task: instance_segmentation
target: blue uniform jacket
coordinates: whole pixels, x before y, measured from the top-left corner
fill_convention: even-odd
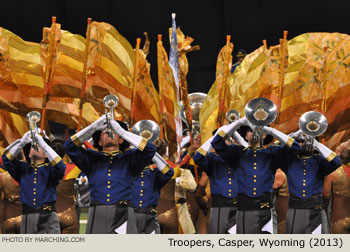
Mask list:
[[[302,157],[295,153],[292,155],[281,155],[281,167],[287,175],[289,191],[291,195],[292,194],[300,198],[308,198],[314,194],[321,194],[323,190],[323,185],[324,177],[329,174],[336,170],[341,164],[340,158],[337,156],[335,156],[329,161],[319,154],[314,154],[309,157]]]
[[[142,170],[139,176],[135,178],[133,190],[132,195],[132,203],[134,207],[139,208],[146,208],[150,206],[156,207],[158,204],[158,200],[160,196],[160,191],[163,186],[171,179],[174,174],[174,170],[171,168],[164,174],[156,168],[152,169],[148,166],[143,170]]]
[[[288,152],[299,151],[301,148],[297,142],[295,141],[290,144],[290,149],[286,146],[270,146],[266,148],[243,148],[240,146],[234,144],[230,145],[226,145],[222,137],[218,134],[214,138],[211,144],[219,156],[232,168],[236,171],[238,194],[244,194],[250,197],[258,197],[267,192],[272,192],[273,189],[274,175],[279,166],[279,157],[282,152]]]
[[[122,152],[121,151],[111,152],[101,152],[91,149],[86,149],[80,146],[78,146],[70,139],[65,142],[64,147],[66,153],[71,159],[87,176],[89,180],[90,201],[108,205],[117,203],[118,201],[125,200],[131,200],[131,196],[133,183],[132,178],[138,174],[151,160],[155,153],[156,147],[151,143],[147,143],[142,152],[137,149],[129,149]]]
[[[237,196],[237,183],[235,171],[227,165],[221,157],[212,152],[209,153],[206,157],[201,154],[197,152],[194,156],[194,162],[198,165],[200,169],[205,171],[209,177],[210,181],[210,186],[211,194],[218,194],[223,196],[227,198],[233,198]]]
[[[53,166],[53,165],[47,162],[36,164],[30,164],[30,165],[26,162],[20,161],[16,159],[12,160],[8,159],[5,153],[2,157],[4,165],[5,170],[7,170],[12,177],[19,183],[20,189],[20,199],[21,203],[25,204],[31,207],[39,207],[46,203],[52,202],[56,202],[56,188],[60,180],[64,177],[65,171],[66,166],[62,160]]]

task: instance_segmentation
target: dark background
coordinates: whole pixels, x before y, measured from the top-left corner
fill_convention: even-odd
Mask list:
[[[85,36],[87,19],[89,17],[96,21],[103,21],[111,24],[135,47],[137,37],[142,37],[142,47],[144,39],[143,32],[148,31],[151,42],[150,52],[148,59],[151,64],[152,79],[156,87],[158,82],[156,50],[157,34],[162,34],[165,48],[169,53],[168,29],[171,25],[171,13],[175,11],[177,24],[185,34],[194,38],[193,45],[199,44],[202,50],[193,52],[188,55],[189,65],[188,84],[190,93],[198,91],[207,92],[215,79],[215,73],[216,59],[219,51],[226,42],[226,35],[231,35],[235,54],[238,48],[244,48],[248,53],[261,46],[263,38],[267,40],[268,45],[277,45],[283,34],[283,30],[289,30],[288,38],[290,39],[305,32],[335,32],[350,33],[350,1],[334,0],[330,1],[322,0],[243,0],[239,1],[235,0],[197,0],[193,1],[187,0],[168,1],[164,0],[145,1],[81,0],[69,0],[49,1],[37,0],[33,1],[3,0],[1,4],[0,25],[29,41],[40,42],[42,35],[42,27],[51,25],[51,16],[57,16],[57,22],[62,25],[62,29]]]

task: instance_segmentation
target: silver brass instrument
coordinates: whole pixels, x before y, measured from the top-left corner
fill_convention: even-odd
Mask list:
[[[240,113],[236,110],[229,110],[226,114],[226,119],[228,123],[231,123],[239,119],[240,117]]]
[[[35,133],[38,133],[37,124],[41,119],[41,115],[39,112],[35,111],[32,111],[27,114],[26,119],[29,123],[29,127],[31,132],[31,137],[32,141],[31,144],[35,151],[39,151],[38,143],[36,137],[35,138]]]
[[[200,111],[202,107],[207,96],[205,93],[197,92],[188,95],[191,110],[192,116],[192,129],[193,134],[199,133],[200,132],[199,119]],[[180,115],[182,120],[183,121],[187,124],[186,116],[183,105],[181,105],[181,111]]]
[[[133,133],[143,137],[144,139],[145,137],[148,141],[153,143],[154,142],[160,137],[160,129],[159,125],[155,122],[151,120],[142,120],[138,122],[132,127],[132,131]]]
[[[252,125],[257,126],[253,130],[253,138],[256,142],[257,141],[259,140],[261,145],[262,145],[262,128],[267,125],[271,124],[276,118],[277,114],[277,109],[274,103],[270,100],[266,98],[256,98],[250,101],[249,101],[245,108],[245,115],[247,119]]]
[[[115,95],[114,95],[111,94],[104,97],[103,102],[104,106],[110,109],[110,119],[108,115],[108,111],[106,108],[105,111],[107,124],[107,128],[106,132],[110,138],[114,139],[113,132],[111,125],[110,120],[114,120],[114,108],[118,105],[119,101],[118,97]]]
[[[301,131],[302,131],[305,138],[305,142],[306,146],[309,151],[312,151],[314,137],[321,135],[327,130],[328,124],[327,118],[321,113],[316,111],[310,111],[305,113],[300,117],[299,122],[299,126]]]

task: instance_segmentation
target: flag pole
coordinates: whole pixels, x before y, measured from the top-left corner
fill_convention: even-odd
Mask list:
[[[164,139],[164,131],[163,133],[164,127],[163,122],[164,104],[163,95],[162,80],[162,70],[159,62],[158,62],[158,82],[159,95],[160,99],[159,98],[159,103],[160,109],[159,107],[160,115],[160,137],[163,141]],[[158,43],[162,44],[162,35],[160,34],[158,34]],[[159,61],[158,57],[157,57],[157,60]],[[158,50],[157,51],[158,53]]]
[[[141,39],[139,38],[138,37],[136,41],[135,56],[135,60],[133,78],[133,88],[131,100],[131,105],[130,118],[129,122],[131,123],[129,125],[130,129],[131,129],[134,123],[134,119],[135,107],[134,101],[136,93],[137,76],[138,70],[137,70],[139,58],[139,51]]]
[[[83,67],[82,80],[81,94],[79,108],[79,115],[77,131],[80,131],[81,127],[82,117],[83,108],[84,100],[84,96],[86,87],[87,73],[87,64],[89,51],[90,39],[91,25],[92,19],[88,17],[87,22],[86,40],[85,47],[85,55],[84,53],[85,58]]]
[[[284,30],[283,33],[283,39],[280,39],[280,46],[281,44],[280,51],[280,60],[279,79],[279,88],[278,95],[277,114],[276,126],[278,129],[280,122],[280,112],[281,108],[282,92],[284,85],[285,66],[286,66],[285,58],[286,56],[285,51],[287,43],[287,39],[288,31]]]
[[[327,107],[326,106],[326,100],[328,95],[328,91],[326,79],[327,68],[326,70],[327,64],[327,53],[328,47],[324,47],[324,59],[322,64],[322,68],[320,77],[320,84],[323,90],[322,107],[322,114],[326,114]],[[324,144],[325,144],[325,138],[323,135],[321,138],[321,143]]]
[[[41,133],[43,134],[45,122],[46,112],[46,107],[48,100],[49,102],[49,97],[51,90],[54,66],[54,59],[57,55],[54,55],[55,51],[55,40],[54,42],[56,31],[56,17],[52,15],[52,23],[50,31],[50,36],[48,48],[48,55],[49,59],[47,60],[46,58],[46,67],[44,75],[44,94],[42,108],[42,115],[40,129],[41,127]]]

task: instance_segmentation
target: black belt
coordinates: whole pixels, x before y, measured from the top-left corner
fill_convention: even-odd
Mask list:
[[[186,199],[184,198],[180,198],[177,200],[177,204],[182,204],[186,203]]]
[[[211,203],[212,207],[236,207],[238,203],[238,201],[236,197],[234,198],[228,198],[223,196],[219,194],[213,194],[211,197]]]
[[[141,213],[154,215],[157,214],[157,211],[154,206],[149,206],[151,207],[143,208],[134,208],[134,212],[137,213]]]
[[[117,201],[117,202],[113,204],[109,204],[112,205],[116,205],[118,207],[128,207],[132,206],[132,204],[130,200],[120,200],[122,201]],[[104,204],[99,202],[90,202],[90,206],[93,207],[99,206],[102,205],[106,205],[108,204]]]
[[[289,201],[289,208],[302,209],[310,209],[321,210],[322,208],[322,195],[320,194],[315,194],[308,198],[305,198],[307,199],[297,197],[296,195],[290,194]]]
[[[22,214],[40,213],[45,213],[56,212],[55,206],[55,202],[50,202],[48,203],[44,203],[42,206],[38,207],[31,207],[25,204],[22,204]]]
[[[273,207],[272,200],[272,193],[268,192],[266,194],[265,192],[262,196],[256,197],[250,197],[244,194],[238,194],[237,198],[239,203],[238,204],[238,210],[264,210],[269,209]]]

